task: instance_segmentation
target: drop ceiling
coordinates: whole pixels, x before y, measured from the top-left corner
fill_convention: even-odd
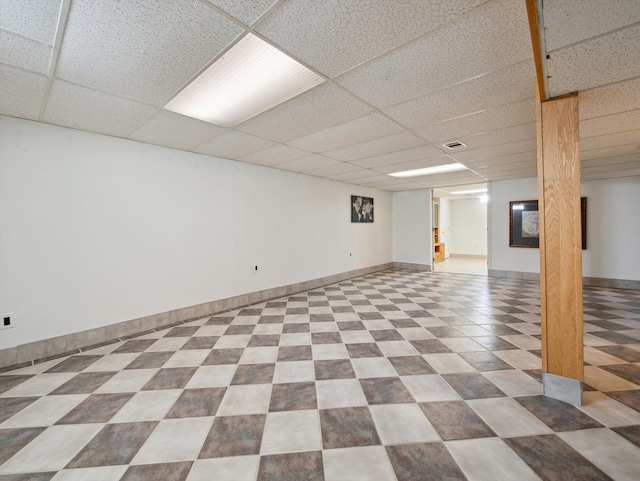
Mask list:
[[[30,0],[2,0],[0,11],[0,110],[2,114],[391,191],[472,184],[536,176],[535,73],[525,0],[323,0]],[[553,97],[579,91],[582,179],[640,175],[640,3],[636,0],[544,0],[542,14],[548,90]],[[327,81],[309,91],[230,129],[168,112],[162,107],[196,76],[249,32],[257,35],[322,76]],[[469,170],[422,177],[395,179],[389,173],[455,162],[463,163]],[[451,151],[442,145],[457,140],[467,146]]]

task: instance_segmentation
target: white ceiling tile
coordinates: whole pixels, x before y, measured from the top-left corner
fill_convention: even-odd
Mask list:
[[[332,158],[345,161],[354,161],[360,159],[402,150],[428,144],[425,140],[410,132],[406,131],[400,133],[381,137],[339,149],[328,151],[323,154]]]
[[[349,121],[371,113],[372,109],[365,104],[331,83],[325,83],[235,127],[239,130],[265,138],[284,143]]]
[[[425,187],[417,183],[407,183],[405,184],[393,184],[377,187],[374,185],[368,187],[383,189],[387,191],[394,192],[398,192],[412,190],[421,189]]]
[[[363,170],[361,167],[355,166],[351,164],[343,162],[339,162],[339,163],[328,166],[312,169],[305,172],[306,174],[319,176],[322,177],[329,177],[327,176],[342,174],[348,172],[353,172]]]
[[[192,151],[219,157],[233,159],[259,151],[275,145],[274,142],[257,137],[241,132],[231,130],[201,145],[194,147]]]
[[[44,120],[46,122],[86,131],[122,137],[125,137],[155,111],[153,107],[68,83],[54,80],[45,113]]]
[[[238,160],[261,165],[273,165],[289,161],[301,159],[312,155],[310,152],[306,151],[282,144],[276,144],[276,145],[244,156],[238,157]]]
[[[549,94],[553,97],[629,79],[640,76],[640,24],[563,49],[551,54],[547,62]]]
[[[423,176],[419,177],[412,177],[413,182],[419,183],[427,187],[442,187],[447,186],[481,182],[485,181],[485,178],[471,171],[465,171],[451,172],[449,173]]]
[[[519,170],[524,169],[537,169],[537,162],[535,159],[526,161],[513,162],[506,164],[496,165],[494,164],[484,168],[473,169],[475,171],[484,175],[489,175],[495,173],[507,172]]]
[[[373,139],[378,137],[399,132],[404,130],[404,128],[378,112],[338,125],[316,132],[312,134],[289,142],[290,145],[303,149],[315,152],[324,152]]]
[[[511,180],[518,179],[522,179],[536,177],[536,172],[531,170],[524,170],[520,171],[508,173],[494,174],[487,178],[487,180],[492,181]]]
[[[242,29],[210,7],[198,1],[181,2],[159,1],[139,2],[116,2],[109,0],[74,0],[71,6],[60,53],[56,74],[60,78],[82,85],[88,85],[95,89],[158,106],[162,106],[188,81],[241,33]]]
[[[351,162],[356,165],[366,168],[378,168],[383,166],[399,164],[411,161],[433,158],[443,154],[441,151],[429,145],[425,145],[417,147],[366,158],[364,159],[358,159]]]
[[[338,161],[316,154],[304,158],[280,163],[274,166],[277,169],[299,172],[305,172],[309,170],[316,169],[323,167],[334,165],[339,163]]]
[[[243,0],[206,0],[210,3],[218,7],[222,10],[231,15],[242,22],[246,25],[251,25],[269,9],[278,0],[253,0],[249,1]]]
[[[640,77],[633,79],[581,92],[579,92],[579,114],[580,120],[584,120],[630,110],[640,109]]]
[[[464,164],[474,170],[486,166],[497,166],[505,164],[509,164],[527,161],[537,161],[537,153],[534,149],[533,151],[528,151],[501,156],[497,156],[483,159],[465,161]]]
[[[0,62],[9,65],[38,73],[47,74],[53,48],[41,43],[0,30]]]
[[[460,140],[467,145],[469,149],[487,147],[511,143],[524,140],[535,139],[537,134],[536,122],[530,123],[501,129],[461,138]]]
[[[622,171],[617,171],[595,172],[594,173],[588,172],[581,172],[581,180],[600,180],[608,178],[627,177],[640,175],[640,169],[631,168],[630,170]]]
[[[143,142],[175,148],[177,149],[188,150],[228,131],[228,129],[197,120],[164,110],[160,110],[150,119],[132,134],[129,138]]]
[[[586,160],[581,159],[581,168],[586,168],[598,166],[603,165],[609,166],[609,169],[613,167],[617,168],[619,164],[627,164],[636,163],[640,167],[640,151],[636,151],[638,152],[627,155],[625,155],[603,158],[598,158]]]
[[[623,132],[582,139],[580,142],[580,152],[596,149],[601,149],[619,146],[621,145],[632,144],[636,145],[640,144],[640,129]]]
[[[550,53],[554,50],[640,22],[640,10],[637,0],[544,0],[543,5],[543,16],[546,51]]]
[[[377,107],[383,108],[427,93],[525,60],[532,57],[525,3],[509,0],[501,2],[491,2],[485,7],[409,44],[338,77],[336,81]]]
[[[0,114],[34,120],[38,119],[44,97],[47,84],[47,78],[41,75],[28,72],[0,64],[0,110]]]
[[[421,127],[433,123],[455,118],[475,112],[535,97],[535,70],[532,59],[505,68],[428,94],[384,109],[385,113],[409,128]]]
[[[450,155],[459,161],[464,163],[467,161],[483,159],[491,159],[492,157],[496,157],[525,152],[535,152],[537,148],[537,143],[536,139],[530,139],[511,143],[465,151],[464,152],[452,153]]]
[[[372,171],[368,169],[361,169],[357,171],[346,172],[337,174],[333,174],[327,177],[335,180],[346,181],[355,181],[363,179],[370,179],[374,177],[380,178],[381,174],[377,172]]]
[[[480,112],[420,128],[414,129],[417,134],[431,142],[440,144],[446,141],[484,132],[527,123],[534,121],[536,117],[535,108],[535,99],[527,99]]]
[[[636,130],[640,129],[640,109],[636,110],[580,121],[579,130],[580,139],[632,130]]]
[[[615,172],[616,176],[620,176],[621,174],[628,175],[636,175],[640,174],[640,162],[636,161],[630,163],[620,164],[615,165]],[[581,168],[581,173],[586,175],[590,174],[603,173],[605,174],[612,173],[612,167],[609,165],[602,165],[598,166],[584,168]]]
[[[0,15],[0,28],[46,44],[52,46],[54,42],[62,0],[2,0]]]
[[[432,0],[428,2],[421,0],[379,0],[375,2],[346,2],[342,0],[327,0],[320,2],[310,2],[306,0],[292,0],[280,5],[256,26],[259,32],[299,58],[328,76],[332,77],[421,35],[449,21],[481,4],[485,0]]]
[[[612,147],[600,148],[587,150],[583,150],[581,145],[580,157],[581,161],[591,159],[602,159],[610,157],[629,155],[640,155],[640,149],[638,149],[639,143],[629,143],[625,145],[616,145]]]

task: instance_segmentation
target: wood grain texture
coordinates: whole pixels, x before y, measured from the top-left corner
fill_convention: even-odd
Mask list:
[[[536,78],[537,94],[541,99],[546,100],[545,73],[544,71],[543,54],[541,42],[539,18],[537,9],[536,0],[526,0],[526,5],[534,60],[536,71]]]
[[[578,130],[578,95],[574,94],[538,104],[538,160],[541,282],[541,320],[543,371],[582,381],[584,376],[583,343],[581,217],[579,143]]]

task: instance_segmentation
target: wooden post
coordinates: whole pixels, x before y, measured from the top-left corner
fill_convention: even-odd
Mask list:
[[[582,383],[584,376],[581,224],[579,140],[578,131],[578,93],[537,103],[539,217],[542,356],[544,395],[579,405],[582,401]]]

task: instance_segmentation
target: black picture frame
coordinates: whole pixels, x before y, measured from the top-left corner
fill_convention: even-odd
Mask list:
[[[369,197],[351,195],[351,223],[374,223],[374,199]]]
[[[539,248],[538,209],[538,200],[530,200],[528,201],[511,201],[509,204],[509,247]],[[581,197],[581,219],[582,249],[587,250],[587,197]]]

